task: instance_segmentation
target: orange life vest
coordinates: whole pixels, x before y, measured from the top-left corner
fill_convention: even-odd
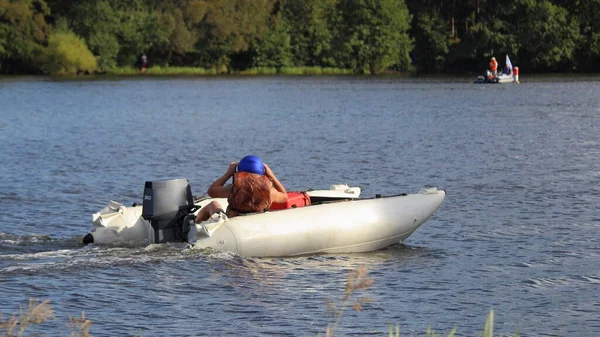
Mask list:
[[[497,68],[498,64],[496,60],[492,60],[489,65],[491,71],[494,72],[498,69]]]
[[[239,172],[234,174],[232,190],[228,200],[228,207],[227,214],[229,217],[248,213],[267,211],[271,204],[270,192],[271,194],[272,182],[266,176],[247,172]]]

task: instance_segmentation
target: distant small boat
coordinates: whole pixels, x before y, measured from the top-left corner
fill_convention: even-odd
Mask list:
[[[217,199],[205,198],[194,201],[186,179],[177,179],[160,182],[146,182],[143,205],[128,207],[113,201],[101,211],[93,215],[94,229],[83,238],[84,243],[116,245],[121,243],[130,244],[134,242],[145,244],[153,243],[186,242],[195,249],[208,248],[236,253],[242,256],[290,256],[323,253],[345,253],[374,251],[400,242],[409,236],[437,210],[445,198],[445,192],[434,187],[425,189],[415,194],[359,199],[360,188],[334,184],[329,190],[311,190],[304,192],[289,192],[287,204],[275,204],[270,211],[250,214],[229,218],[221,214],[215,214],[211,219],[199,224],[193,223],[194,215],[199,208],[216,199],[226,208],[228,199]],[[194,209],[187,213],[189,204]]]
[[[513,68],[512,64],[508,55],[506,55],[506,59],[505,63],[509,69],[508,73],[501,73],[496,76],[494,76],[490,70],[487,70],[485,74],[477,78],[473,83],[519,83],[519,68],[515,67]]]

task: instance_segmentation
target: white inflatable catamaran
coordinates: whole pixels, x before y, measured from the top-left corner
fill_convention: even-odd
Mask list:
[[[82,239],[85,244],[153,243],[186,242],[192,247],[201,249],[208,248],[236,253],[242,256],[262,257],[267,256],[290,256],[320,253],[345,253],[373,251],[401,242],[409,236],[435,212],[444,200],[445,192],[434,187],[422,190],[415,194],[405,194],[365,199],[359,199],[361,188],[344,185],[332,185],[329,190],[312,190],[288,193],[288,202],[284,204],[273,204],[270,211],[243,215],[229,219],[221,214],[215,214],[211,219],[199,224],[194,224],[194,218],[199,209],[213,200],[218,200],[223,207],[227,207],[227,199],[193,198],[190,186],[185,178],[165,181],[146,181],[142,205],[128,207],[113,201],[98,213],[93,214],[93,229]]]

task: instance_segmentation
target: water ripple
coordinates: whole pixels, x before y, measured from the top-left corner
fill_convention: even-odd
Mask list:
[[[600,265],[599,227],[600,171],[598,96],[598,80],[549,81],[529,78],[520,85],[478,86],[467,80],[332,77],[276,78],[110,79],[94,81],[1,80],[0,148],[0,206],[0,288],[11,297],[0,300],[0,311],[11,314],[30,297],[52,298],[60,321],[83,311],[93,320],[93,335],[193,336],[214,335],[319,335],[333,321],[324,301],[344,298],[347,271],[366,265],[375,282],[363,295],[373,299],[361,314],[347,309],[339,335],[385,335],[388,323],[400,326],[403,335],[422,335],[428,325],[444,333],[456,326],[460,335],[477,335],[490,308],[495,309],[497,330],[505,334],[548,336],[588,336],[599,329],[597,297]],[[202,194],[230,161],[252,152],[270,164],[288,189],[326,188],[334,182],[361,186],[365,197],[418,191],[423,185],[445,188],[449,194],[439,211],[404,243],[373,253],[254,259],[210,251],[193,251],[177,245],[110,247],[80,246],[81,237],[90,227],[90,215],[112,199],[128,204],[141,201],[144,181],[180,177],[189,177],[194,194]],[[500,97],[510,97],[510,104],[494,104]]]

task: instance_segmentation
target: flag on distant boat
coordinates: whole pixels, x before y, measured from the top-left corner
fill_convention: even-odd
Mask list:
[[[512,72],[513,67],[508,55],[507,53],[506,58],[506,65],[510,70]]]

